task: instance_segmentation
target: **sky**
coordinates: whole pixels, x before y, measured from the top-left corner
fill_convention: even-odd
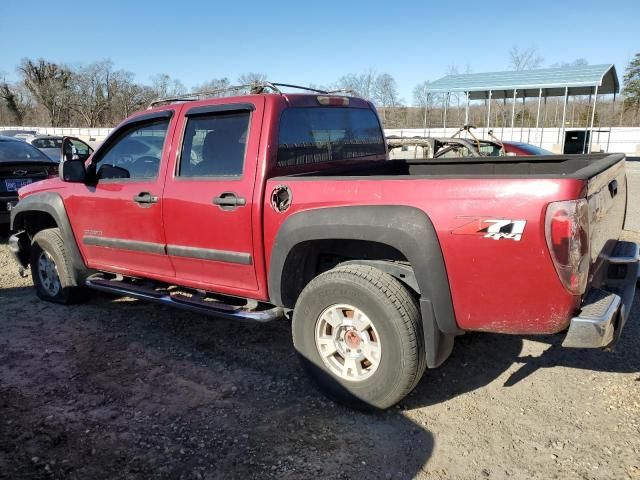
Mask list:
[[[379,73],[390,73],[397,81],[399,93],[405,102],[411,103],[414,85],[426,80],[435,80],[445,75],[448,66],[456,64],[462,73],[468,66],[473,73],[506,70],[509,66],[509,50],[515,45],[521,48],[535,47],[544,59],[543,67],[584,57],[591,64],[615,64],[620,80],[628,62],[640,48],[640,34],[635,24],[640,15],[640,0],[581,1],[567,0],[497,1],[401,1],[391,2],[334,0],[257,2],[252,0],[219,1],[207,0],[182,1],[114,0],[103,2],[57,0],[53,9],[50,1],[30,0],[28,6],[14,0],[4,0],[0,21],[0,76],[14,82],[17,78],[16,67],[22,58],[39,58],[71,65],[77,65],[110,58],[116,68],[134,72],[138,82],[149,83],[153,74],[166,73],[192,87],[213,78],[228,77],[233,81],[244,72],[264,72],[271,81],[301,84],[331,84],[344,74],[359,73],[372,69]],[[13,3],[21,14],[7,15],[8,7]]]

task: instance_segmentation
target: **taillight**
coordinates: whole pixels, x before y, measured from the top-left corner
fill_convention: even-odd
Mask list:
[[[547,208],[545,224],[545,233],[548,246],[558,275],[565,288],[573,295],[580,295],[585,292],[590,262],[589,251],[589,241],[588,204],[585,199],[574,200],[550,203]]]

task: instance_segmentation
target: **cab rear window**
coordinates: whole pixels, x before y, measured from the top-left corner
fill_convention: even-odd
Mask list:
[[[305,165],[365,158],[386,153],[384,139],[378,119],[373,110],[357,108],[325,107],[315,107],[311,108],[291,108],[284,111],[280,120],[277,165],[283,167]]]

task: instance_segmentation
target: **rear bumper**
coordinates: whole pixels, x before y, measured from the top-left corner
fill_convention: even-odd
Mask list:
[[[564,347],[577,348],[595,348],[612,347],[618,340],[631,309],[635,294],[639,271],[640,253],[640,246],[632,242],[619,242],[611,255],[606,258],[607,278],[599,288],[591,288],[585,296],[579,314],[571,319],[569,329],[562,344]]]

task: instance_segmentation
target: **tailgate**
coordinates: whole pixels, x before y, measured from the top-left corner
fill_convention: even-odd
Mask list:
[[[618,162],[588,180],[587,197],[589,212],[589,225],[590,249],[592,272],[598,269],[599,263],[598,259],[602,254],[606,255],[610,254],[623,229],[626,210],[627,194],[627,186],[624,156]]]

